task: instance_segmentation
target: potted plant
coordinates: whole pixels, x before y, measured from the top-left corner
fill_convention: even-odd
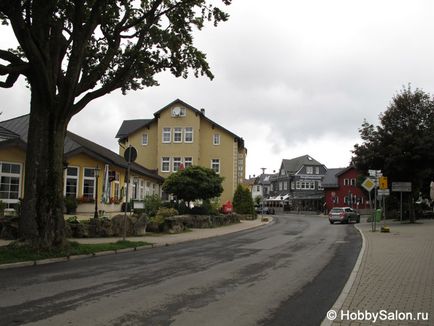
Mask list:
[[[71,196],[69,196],[65,198],[64,201],[66,212],[68,214],[74,214],[76,213],[76,209],[78,205],[77,202],[76,198]]]

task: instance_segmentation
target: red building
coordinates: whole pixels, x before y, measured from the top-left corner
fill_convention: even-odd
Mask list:
[[[362,209],[369,208],[369,200],[364,190],[357,186],[357,180],[359,173],[353,166],[345,168],[329,169],[323,179],[323,186],[325,194],[325,204],[327,212],[334,207],[340,207],[347,206],[356,209]]]

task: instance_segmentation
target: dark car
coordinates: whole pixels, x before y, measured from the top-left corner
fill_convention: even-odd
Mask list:
[[[261,206],[255,206],[255,210],[257,214],[262,214],[262,211],[263,213],[264,214],[275,214],[275,212],[274,208],[265,206],[262,208]],[[262,210],[263,208],[263,211]]]
[[[332,209],[331,209],[329,213],[329,221],[332,225],[334,222],[347,223],[353,221],[356,223],[360,223],[360,214],[356,211],[349,207],[336,207]]]

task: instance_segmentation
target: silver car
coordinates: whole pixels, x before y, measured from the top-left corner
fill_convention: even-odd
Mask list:
[[[347,223],[352,220],[356,223],[360,223],[360,214],[356,211],[349,207],[336,207],[332,209],[331,209],[329,213],[329,221],[332,225],[334,222]]]

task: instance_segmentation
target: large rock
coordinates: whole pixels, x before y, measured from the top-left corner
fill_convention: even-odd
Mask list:
[[[113,235],[112,228],[112,223],[108,218],[102,217],[104,218],[94,218],[90,219],[88,228],[89,232],[89,237],[109,237]]]
[[[148,223],[148,217],[145,213],[141,213],[137,218],[134,224],[134,234],[138,236],[144,235],[146,234],[146,230]]]
[[[134,223],[132,219],[128,214],[125,221],[124,216],[123,214],[118,214],[111,219],[112,228],[112,232],[113,236],[123,236],[124,234],[124,227],[126,224],[126,236],[133,236],[134,234]]]

